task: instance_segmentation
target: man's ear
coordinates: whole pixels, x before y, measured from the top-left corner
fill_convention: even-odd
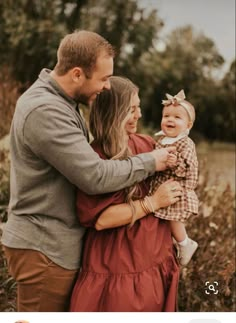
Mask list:
[[[73,82],[77,83],[81,81],[81,77],[83,76],[83,72],[82,68],[78,67],[74,67],[71,71],[71,75]]]

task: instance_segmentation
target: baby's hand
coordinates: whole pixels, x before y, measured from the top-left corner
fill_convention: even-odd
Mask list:
[[[171,153],[169,153],[166,164],[167,166],[167,168],[172,168],[176,166],[177,160],[177,156],[175,154]]]

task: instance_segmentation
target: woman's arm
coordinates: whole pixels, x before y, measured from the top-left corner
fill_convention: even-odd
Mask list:
[[[95,226],[96,230],[101,230],[118,227],[124,225],[130,224],[132,222],[132,218],[133,214],[130,205],[126,203],[115,205],[110,206],[103,211],[97,220]],[[182,189],[179,183],[172,180],[169,180],[159,186],[159,187],[152,196],[149,196],[150,201],[155,211],[161,208],[166,207],[177,202],[182,193]],[[135,208],[135,220],[140,219],[146,216],[147,214],[141,205],[140,200],[132,201]]]

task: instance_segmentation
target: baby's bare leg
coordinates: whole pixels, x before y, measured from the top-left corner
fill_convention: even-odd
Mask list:
[[[190,261],[198,246],[197,242],[189,238],[188,237],[183,223],[175,221],[170,221],[171,231],[172,234],[174,238],[177,242],[177,248],[178,252],[177,256],[179,260],[180,265],[184,265],[183,266],[187,265],[189,261]]]
[[[187,236],[186,230],[184,224],[182,222],[174,221],[170,221],[171,232],[173,237],[174,237],[177,242],[181,242],[185,240]]]

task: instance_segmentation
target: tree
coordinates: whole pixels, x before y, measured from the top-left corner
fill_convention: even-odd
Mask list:
[[[190,25],[182,28],[178,28],[169,35],[166,40],[166,48],[162,53],[155,52],[149,60],[153,62],[153,72],[158,73],[158,77],[153,84],[153,90],[149,97],[144,115],[145,121],[156,128],[160,123],[162,109],[161,104],[161,100],[165,98],[165,93],[175,94],[184,88],[187,98],[196,106],[197,117],[194,128],[203,134],[216,139],[220,134],[216,129],[221,122],[219,116],[209,112],[209,110],[216,109],[216,95],[219,85],[214,75],[215,71],[221,67],[224,61],[222,57],[218,52],[213,41],[202,34],[196,33]],[[208,122],[211,117],[211,123]],[[209,127],[210,123],[213,126]],[[214,120],[212,123],[212,117]]]
[[[117,55],[116,64],[116,72],[121,73],[128,67],[132,74],[133,66],[139,59],[143,52],[147,50],[152,46],[152,42],[163,23],[156,15],[155,11],[151,11],[146,17],[144,10],[139,8],[136,0],[118,0],[114,1],[102,0],[98,1],[92,0],[21,0],[17,1],[11,0],[3,0],[0,5],[0,36],[3,41],[0,43],[1,63],[11,66],[12,72],[17,79],[24,83],[30,84],[35,80],[42,67],[47,67],[52,68],[56,62],[56,52],[60,39],[66,34],[76,29],[86,29],[98,32],[110,41],[116,49]],[[128,52],[128,48],[132,48],[132,53]]]
[[[217,50],[213,41],[203,34],[195,32],[191,26],[177,28],[164,39],[160,39],[160,32],[164,24],[157,11],[140,8],[137,0],[53,0],[1,0],[0,5],[0,63],[2,70],[4,66],[11,70],[12,77],[23,84],[24,88],[31,84],[36,78],[43,67],[53,68],[56,62],[56,53],[59,41],[66,34],[76,29],[86,29],[100,33],[114,45],[116,52],[114,74],[119,75],[124,75],[136,83],[140,89],[143,119],[145,124],[157,130],[160,123],[162,107],[161,102],[166,93],[174,94],[183,88],[189,100],[196,106],[197,118],[193,130],[211,139],[222,139],[233,140],[235,93],[235,61],[222,80],[217,80],[214,73],[221,68],[224,60]],[[166,46],[161,51],[159,46],[161,42]]]
[[[236,69],[236,61],[234,60],[231,64],[228,71],[226,73],[220,84],[219,93],[221,97],[222,103],[222,110],[219,114],[223,120],[224,125],[221,130],[221,139],[222,137],[222,131],[224,134],[224,138],[226,141],[230,141],[235,142],[235,119],[236,121],[235,110],[236,96],[235,87],[236,81],[235,83]]]
[[[1,4],[0,19],[1,23],[0,38],[5,41],[0,42],[1,64],[5,64],[11,67],[12,72],[15,78],[23,83],[30,84],[37,78],[38,74],[42,67],[47,67],[52,68],[56,61],[56,51],[60,40],[68,31],[73,29],[78,21],[80,10],[88,1],[72,1],[58,0],[54,1],[48,0],[21,0],[17,1],[11,0],[3,0]]]

